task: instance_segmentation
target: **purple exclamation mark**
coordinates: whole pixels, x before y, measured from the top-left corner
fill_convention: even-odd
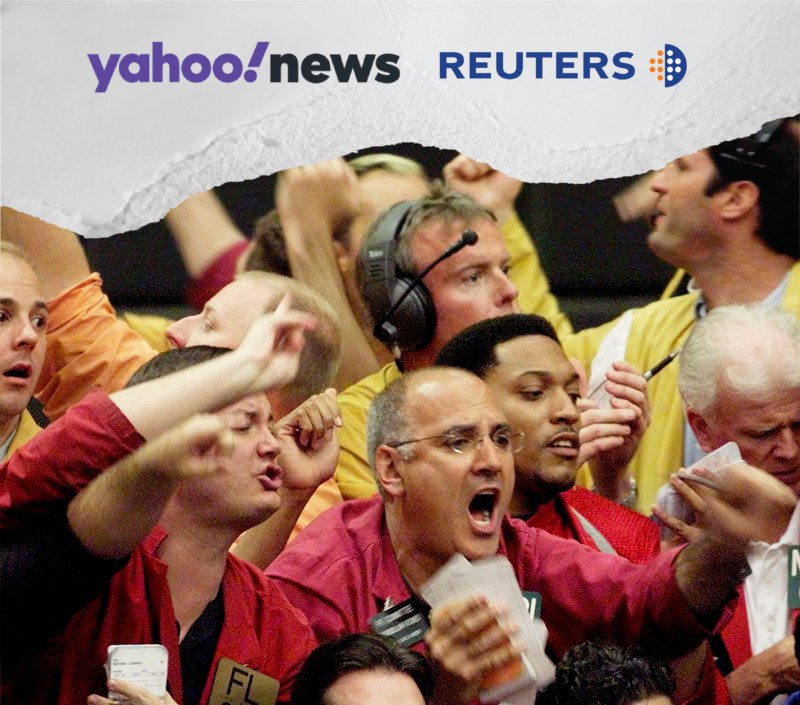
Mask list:
[[[255,49],[248,64],[250,68],[244,72],[244,79],[248,82],[254,82],[257,77],[257,72],[253,69],[260,66],[270,42],[258,42]]]

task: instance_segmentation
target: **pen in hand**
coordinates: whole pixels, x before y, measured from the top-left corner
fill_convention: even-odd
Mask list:
[[[671,353],[649,370],[642,375],[646,381],[648,381],[667,366],[670,362],[676,358],[682,349],[680,348]]]

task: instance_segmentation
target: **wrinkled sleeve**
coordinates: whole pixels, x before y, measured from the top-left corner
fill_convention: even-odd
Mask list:
[[[29,524],[37,517],[57,511],[64,511],[70,500],[98,474],[142,445],[145,441],[119,409],[101,390],[95,390],[79,403],[70,409],[65,416],[41,431],[0,466],[0,526],[3,530]]]
[[[573,646],[588,640],[613,642],[628,646],[638,644],[645,648],[652,658],[667,659],[683,655],[702,642],[710,633],[697,619],[680,591],[675,577],[674,562],[680,549],[659,555],[644,565],[637,565],[617,556],[598,553],[587,547],[549,535],[542,531],[533,530],[519,577],[523,589],[535,591],[542,595],[542,617],[549,630],[549,643],[560,656]],[[736,601],[733,597],[714,626],[714,632],[730,620]]]

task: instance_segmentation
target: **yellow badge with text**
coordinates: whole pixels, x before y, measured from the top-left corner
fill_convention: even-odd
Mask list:
[[[207,705],[272,705],[276,703],[280,685],[278,681],[273,678],[223,657],[218,664],[209,700]]]

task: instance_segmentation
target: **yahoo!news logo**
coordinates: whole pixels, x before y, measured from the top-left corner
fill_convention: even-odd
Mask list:
[[[612,55],[598,51],[579,52],[575,51],[518,51],[514,52],[494,52],[494,62],[492,52],[440,52],[439,69],[439,79],[491,79],[496,76],[508,80],[523,78],[542,79],[576,79],[587,80],[605,79],[628,80],[636,74],[636,62],[632,51],[619,51]],[[658,58],[650,58],[648,68],[668,88],[678,84],[686,74],[687,64],[685,54],[674,45],[665,44],[664,49],[657,52]]]
[[[115,75],[127,83],[176,83],[180,82],[201,83],[212,78],[222,83],[235,83],[241,79],[250,84],[259,78],[258,70],[266,58],[270,42],[258,41],[248,60],[231,53],[223,53],[212,59],[201,53],[191,53],[182,58],[165,50],[162,42],[154,41],[151,53],[111,53],[105,61],[97,54],[87,54],[97,80],[96,93],[105,93]],[[380,83],[391,83],[398,80],[400,71],[397,65],[400,56],[393,54],[379,54],[350,55],[313,53],[299,57],[292,53],[269,53],[264,79],[270,83],[298,83],[301,78],[308,83],[322,83],[332,78],[342,84],[354,80],[359,83],[365,83],[371,78]]]

